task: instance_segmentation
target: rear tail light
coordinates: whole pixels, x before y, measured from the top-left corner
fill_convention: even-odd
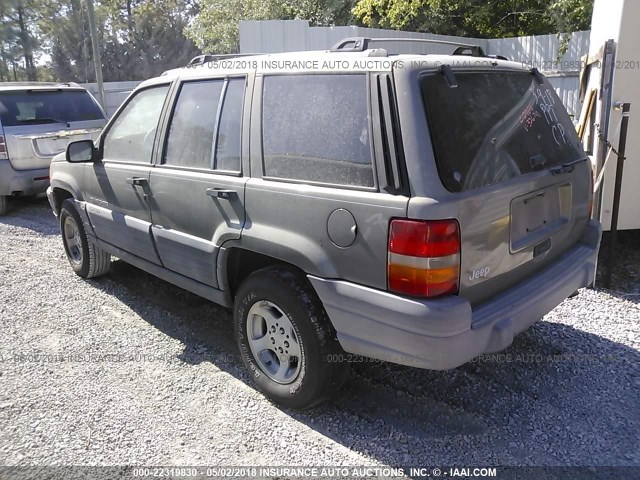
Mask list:
[[[8,153],[6,145],[5,138],[3,135],[0,135],[0,160],[7,160],[8,158]]]
[[[442,220],[430,221],[397,219],[391,220],[388,251],[388,284],[389,290],[396,293],[429,298],[458,293],[460,272],[460,230],[457,220]]]

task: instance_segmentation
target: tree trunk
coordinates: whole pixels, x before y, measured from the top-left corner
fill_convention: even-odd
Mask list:
[[[0,71],[0,81],[10,80],[8,65],[7,65],[5,49],[4,48],[4,43],[3,43],[1,44],[0,45],[0,55],[2,64],[2,68]],[[5,79],[5,75],[6,73],[6,77]]]
[[[37,72],[34,63],[30,35],[25,26],[24,11],[22,3],[19,3],[17,7],[18,21],[20,29],[20,39],[24,54],[26,74],[29,81],[37,81]]]
[[[127,24],[129,32],[130,33],[132,32],[133,28],[132,6],[132,2],[131,0],[127,0],[126,4],[127,14]]]

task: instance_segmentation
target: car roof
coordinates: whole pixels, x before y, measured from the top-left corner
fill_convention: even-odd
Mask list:
[[[281,73],[329,73],[382,72],[396,70],[408,71],[438,69],[444,65],[448,65],[455,69],[485,69],[489,67],[520,71],[530,71],[523,64],[489,56],[481,57],[466,55],[428,54],[388,54],[386,49],[365,49],[358,52],[325,50],[321,51],[305,51],[268,54],[240,54],[211,56],[212,60],[196,65],[191,65],[166,71],[159,77],[152,78],[141,83],[138,88],[169,82],[175,79],[204,78],[208,76],[237,75],[255,72],[260,74]]]
[[[86,90],[79,84],[72,82],[63,83],[49,82],[0,82],[0,92],[5,91],[16,91],[39,90],[50,90],[54,89],[59,90]]]

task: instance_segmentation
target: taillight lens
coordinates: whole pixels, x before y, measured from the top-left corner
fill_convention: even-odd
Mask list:
[[[457,293],[459,288],[460,264],[460,234],[459,225],[456,220],[441,220],[429,221],[397,219],[391,221],[389,237],[388,260],[388,285],[390,290],[396,293],[429,298]]]
[[[4,135],[0,135],[0,160],[4,159],[4,160],[8,159],[8,154]]]

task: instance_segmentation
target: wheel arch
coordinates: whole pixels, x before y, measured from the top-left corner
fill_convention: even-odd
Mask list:
[[[293,264],[272,256],[237,246],[232,246],[223,250],[221,261],[219,261],[219,284],[223,289],[228,291],[233,299],[241,283],[253,273],[268,267],[278,267],[292,270],[306,277],[306,272],[299,267]]]
[[[73,199],[75,198],[72,192],[68,189],[60,186],[56,187],[52,187],[52,206],[56,215],[59,215],[62,207],[63,202],[68,199]]]
[[[59,214],[62,204],[66,199],[71,198],[81,201],[84,199],[80,188],[79,181],[71,172],[65,170],[53,172],[50,182],[50,186],[53,194],[53,207],[55,208],[56,214]],[[64,167],[68,167],[66,164]]]

